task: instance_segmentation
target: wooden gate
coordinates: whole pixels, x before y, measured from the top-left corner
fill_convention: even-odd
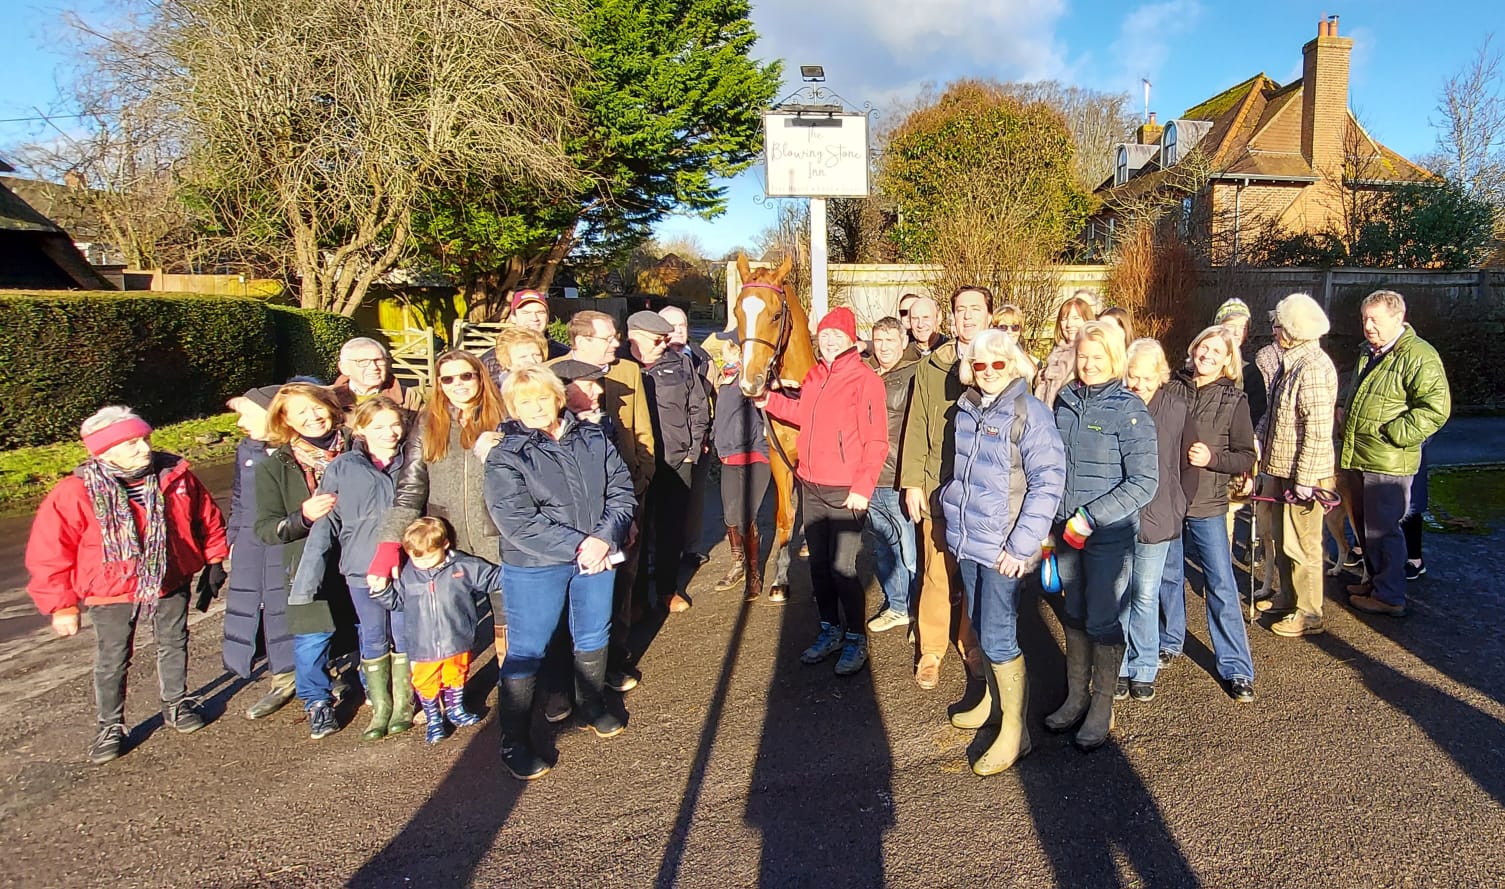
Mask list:
[[[433,329],[421,329],[406,328],[399,330],[382,329],[378,331],[388,340],[392,359],[392,370],[394,377],[408,387],[418,387],[421,392],[428,393],[431,389],[435,374],[435,363],[438,353],[439,340]]]
[[[478,356],[494,347],[497,335],[509,325],[503,322],[472,322],[461,318],[454,322],[451,333],[452,348],[462,349]]]

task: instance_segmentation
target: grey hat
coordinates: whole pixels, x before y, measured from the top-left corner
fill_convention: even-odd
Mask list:
[[[556,362],[548,367],[566,384],[581,380],[599,380],[605,376],[605,372],[601,367],[577,360],[567,358]]]
[[[626,326],[629,331],[641,331],[659,335],[668,335],[673,333],[674,328],[667,319],[652,311],[645,310],[634,313],[628,317]]]
[[[248,390],[241,396],[264,410],[269,408],[272,401],[280,390],[281,385],[269,385]]]

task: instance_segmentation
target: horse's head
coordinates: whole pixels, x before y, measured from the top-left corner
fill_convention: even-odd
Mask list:
[[[739,387],[746,396],[755,398],[766,392],[779,356],[787,346],[793,325],[782,284],[792,268],[792,258],[787,257],[775,271],[764,268],[752,270],[745,255],[739,252],[737,264],[742,284],[738,297],[728,313],[728,331],[736,331],[742,349]],[[805,336],[807,331],[801,330],[800,335]]]

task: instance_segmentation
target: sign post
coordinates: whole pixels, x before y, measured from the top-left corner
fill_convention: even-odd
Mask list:
[[[826,198],[837,197],[865,197],[870,194],[867,114],[844,112],[841,105],[782,105],[764,113],[766,192],[767,197],[810,197],[811,302],[810,323],[816,324],[828,309],[827,238]]]

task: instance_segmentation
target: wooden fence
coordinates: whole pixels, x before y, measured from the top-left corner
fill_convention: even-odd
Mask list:
[[[428,392],[433,382],[435,374],[435,360],[438,354],[439,338],[432,329],[405,328],[400,330],[382,329],[377,331],[387,340],[391,354],[393,375],[406,386],[417,386],[421,391]]]

